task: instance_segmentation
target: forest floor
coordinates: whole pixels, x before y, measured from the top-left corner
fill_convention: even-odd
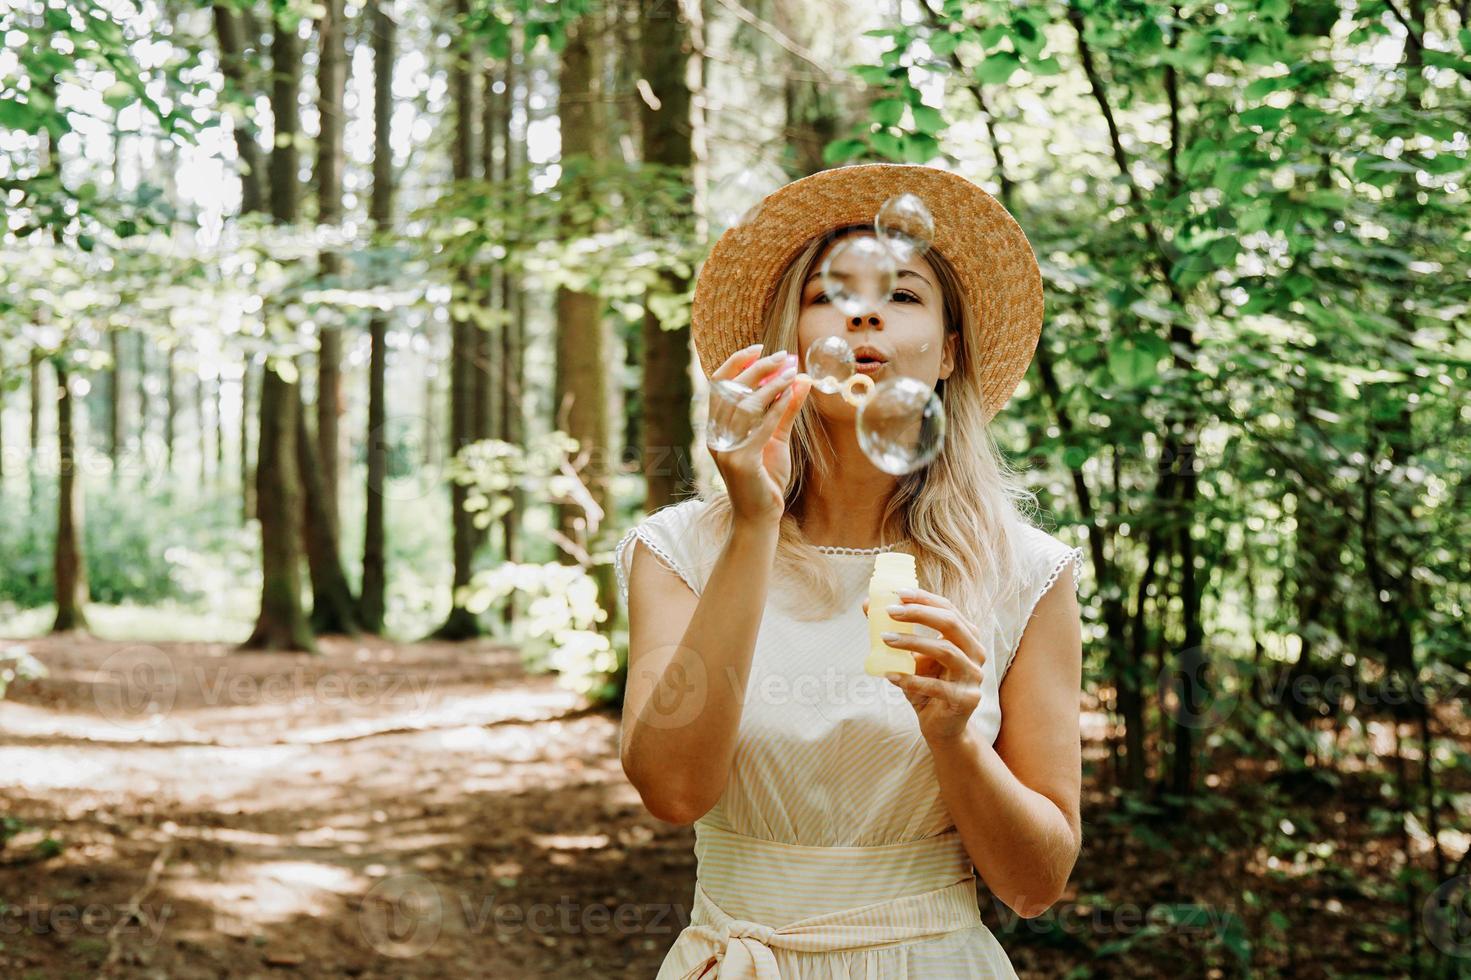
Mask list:
[[[227,645],[118,643],[85,638],[26,641],[50,676],[14,684],[0,710],[0,807],[14,834],[0,854],[0,978],[495,977],[651,977],[688,916],[694,880],[693,831],[649,816],[620,769],[616,712],[585,709],[550,676],[526,676],[512,649],[485,644],[412,644],[329,639],[318,656],[238,653]],[[1403,909],[1387,897],[1398,856],[1396,834],[1370,825],[1371,808],[1382,805],[1373,782],[1348,777],[1335,788],[1292,787],[1289,800],[1273,774],[1240,762],[1204,794],[1209,805],[1183,820],[1121,805],[1099,782],[1109,769],[1097,714],[1089,712],[1083,850],[1066,898],[1042,917],[1020,920],[981,888],[983,914],[1024,977],[1383,976],[1386,949],[1402,946]],[[1287,819],[1297,822],[1304,850],[1266,846]],[[1249,943],[1250,971],[1235,965]]]

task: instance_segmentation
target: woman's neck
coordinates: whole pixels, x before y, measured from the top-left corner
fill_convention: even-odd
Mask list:
[[[806,538],[816,545],[868,548],[894,543],[886,539],[882,524],[885,507],[899,481],[898,477],[877,469],[858,446],[855,433],[849,432],[847,439],[834,439],[834,465],[825,478],[814,471],[809,474],[809,483],[804,491],[798,520]]]

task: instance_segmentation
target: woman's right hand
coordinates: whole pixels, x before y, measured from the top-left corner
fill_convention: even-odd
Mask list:
[[[712,382],[731,378],[755,390],[751,394],[762,416],[754,435],[744,446],[728,451],[709,449],[726,485],[735,523],[758,527],[776,527],[784,511],[786,486],[791,474],[790,432],[812,383],[806,376],[797,379],[796,355],[780,351],[761,358],[759,344],[736,352],[711,374]]]

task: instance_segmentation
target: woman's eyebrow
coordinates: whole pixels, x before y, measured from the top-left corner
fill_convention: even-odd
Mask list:
[[[933,288],[933,284],[922,274],[912,269],[905,268],[898,270],[896,278],[903,278],[907,276],[916,278]],[[804,284],[805,288],[821,278],[820,272],[811,274]]]

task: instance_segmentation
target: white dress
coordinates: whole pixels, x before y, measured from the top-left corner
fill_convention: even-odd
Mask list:
[[[974,870],[942,798],[932,758],[902,690],[862,670],[870,639],[862,604],[874,563],[873,554],[828,548],[852,599],[840,614],[821,622],[795,620],[769,599],[759,628],[729,781],[718,803],[694,824],[698,870],[690,921],[667,954],[656,980],[702,977],[808,980],[839,978],[1016,977],[1009,959],[980,916]],[[1037,602],[1070,562],[1077,585],[1083,552],[1028,524],[1017,537],[1025,578],[1021,592],[979,626],[991,628],[981,701],[970,722],[980,740],[993,745],[1001,726],[999,687]],[[635,536],[700,595],[723,544],[694,519],[708,503],[692,498],[647,515],[618,543],[617,574],[625,605]]]

